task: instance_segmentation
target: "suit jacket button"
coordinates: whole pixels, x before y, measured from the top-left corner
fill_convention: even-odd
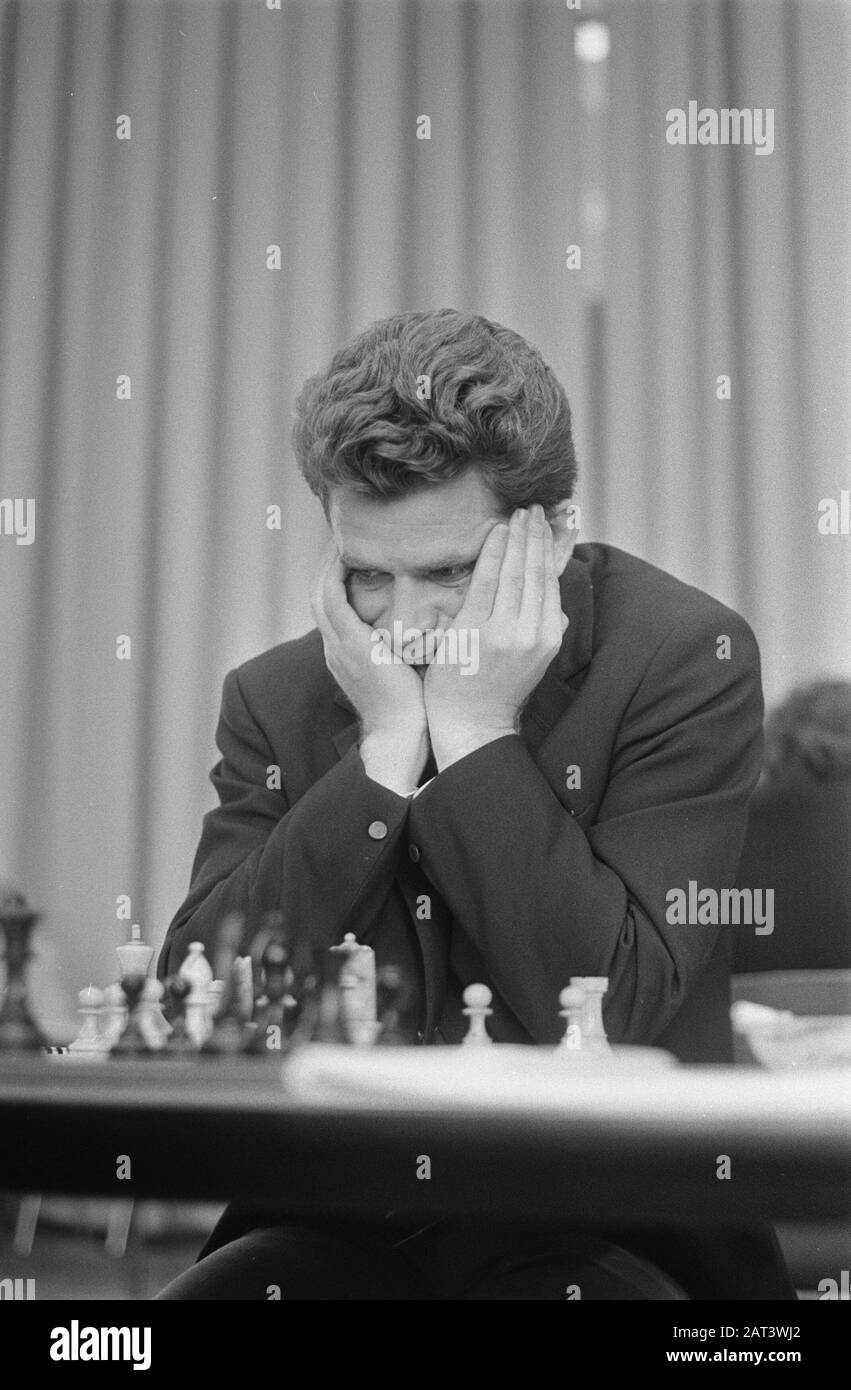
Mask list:
[[[380,840],[386,837],[387,833],[387,825],[379,820],[371,822],[368,828],[368,835],[375,840]]]
[[[418,863],[421,858],[421,852],[418,846],[414,844],[409,844],[408,851],[409,857],[414,863]]]

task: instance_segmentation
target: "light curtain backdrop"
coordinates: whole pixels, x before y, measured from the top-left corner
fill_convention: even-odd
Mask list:
[[[560,0],[284,0],[279,12],[259,0],[158,3],[154,0],[5,0],[0,7],[0,497],[36,498],[35,544],[0,535],[0,799],[0,869],[45,913],[35,985],[45,1023],[73,1031],[76,990],[112,980],[128,924],[116,921],[116,896],[127,892],[145,937],[156,947],[186,890],[202,813],[215,802],[208,780],[222,678],[231,666],[310,627],[309,593],[325,529],[320,509],[296,473],[289,441],[291,406],[302,383],[346,337],[389,312],[448,305],[493,316],[535,341],[565,384],[575,414],[584,538],[610,540],[666,568],[740,609],[758,631],[769,700],[815,674],[849,674],[850,538],[818,536],[817,503],[849,486],[849,11],[837,3],[635,0],[570,9]],[[775,150],[669,147],[665,112],[689,102],[775,109]],[[610,26],[611,56],[596,63],[576,58],[573,31],[596,16]],[[732,400],[716,400],[718,374],[732,376]],[[282,531],[266,529],[267,506],[282,507]],[[567,269],[566,246],[582,246],[582,269]],[[116,659],[118,635],[132,637],[132,660]],[[281,245],[282,269],[266,269],[268,245]],[[116,399],[116,377],[130,375],[132,399]],[[131,116],[131,140],[116,139],[118,116]],[[431,117],[431,140],[415,138],[419,115]]]

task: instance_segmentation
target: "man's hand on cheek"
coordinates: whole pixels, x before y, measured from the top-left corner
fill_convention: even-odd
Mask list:
[[[514,512],[510,524],[493,527],[482,548],[465,600],[424,680],[425,707],[432,747],[439,770],[488,742],[516,731],[520,709],[560,648],[567,620],[561,609],[551,530],[540,507]]]
[[[367,774],[404,795],[416,787],[428,755],[428,736],[422,681],[412,667],[379,658],[386,654],[373,629],[359,618],[349,603],[345,588],[345,568],[334,546],[324,561],[312,600],[312,611],[323,641],[326,665],[361,717],[362,727],[360,750]]]

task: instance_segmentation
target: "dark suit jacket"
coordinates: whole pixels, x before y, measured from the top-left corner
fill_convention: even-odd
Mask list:
[[[420,984],[424,1040],[456,1042],[464,1033],[460,994],[466,983],[483,980],[495,991],[491,1033],[500,1041],[554,1043],[563,1033],[557,995],[573,974],[610,977],[603,1018],[611,1041],[662,1045],[687,1061],[732,1060],[726,942],[715,926],[668,924],[666,893],[696,880],[700,888],[733,886],[745,828],[747,804],[760,772],[763,710],[757,645],[745,621],[712,598],[633,556],[601,544],[578,545],[561,579],[562,607],[570,619],[561,650],[525,706],[520,735],[503,737],[459,760],[410,801],[370,780],[359,757],[357,714],[327,671],[317,630],[253,658],[226,675],[217,740],[222,757],[210,774],[221,804],[205,816],[188,896],[170,925],[158,964],[161,978],[175,969],[193,939],[212,944],[223,913],[236,909],[256,923],[263,910],[281,906],[291,927],[318,946],[332,945],[348,930],[375,948],[377,961],[399,962]],[[725,634],[731,641],[730,660],[717,658],[717,640]],[[282,790],[266,788],[271,766],[281,768]],[[569,766],[579,767],[582,786],[567,789]]]

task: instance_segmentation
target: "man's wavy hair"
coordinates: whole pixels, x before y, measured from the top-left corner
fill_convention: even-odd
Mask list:
[[[474,463],[506,512],[535,503],[548,507],[572,496],[577,472],[568,402],[563,388],[538,351],[515,332],[479,316],[443,309],[401,314],[378,321],[335,354],[327,371],[309,378],[296,401],[293,443],[301,473],[328,513],[330,489],[337,484],[389,498],[423,486],[446,482]]]

